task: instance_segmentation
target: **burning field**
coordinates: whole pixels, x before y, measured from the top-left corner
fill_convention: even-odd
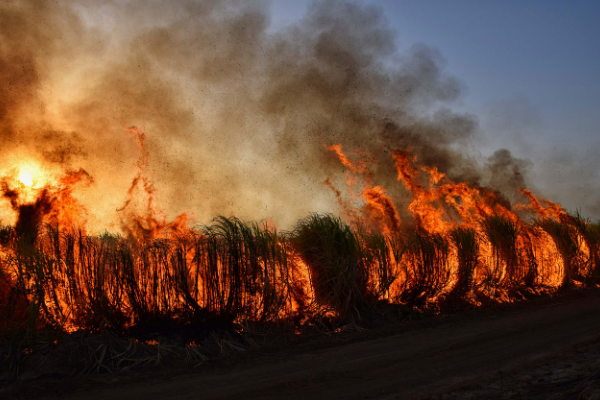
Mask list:
[[[443,73],[441,54],[421,44],[406,54],[398,56],[393,33],[378,8],[336,1],[318,2],[299,23],[273,32],[262,2],[59,2],[8,0],[0,4],[0,133],[3,139],[0,154],[0,336],[10,342],[18,338],[23,355],[31,353],[43,332],[112,334],[144,341],[176,332],[182,344],[195,346],[218,324],[243,334],[244,323],[291,324],[298,333],[310,327],[334,329],[349,323],[359,325],[385,306],[441,311],[509,301],[600,283],[600,225],[543,197],[528,183],[527,162],[502,149],[483,159],[471,147],[477,136],[477,118],[453,112],[446,105],[459,97],[463,85]]]

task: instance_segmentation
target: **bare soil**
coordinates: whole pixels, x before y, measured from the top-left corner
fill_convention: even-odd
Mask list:
[[[194,368],[163,368],[86,377],[66,382],[31,382],[19,388],[0,392],[0,397],[64,399],[214,399],[304,399],[308,398],[381,399],[600,399],[600,292],[596,290],[576,290],[561,297],[535,300],[521,305],[441,316],[401,324],[374,331],[335,335],[293,346],[252,352],[244,356],[233,357]]]

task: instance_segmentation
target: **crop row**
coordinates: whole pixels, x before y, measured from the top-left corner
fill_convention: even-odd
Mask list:
[[[331,214],[314,214],[298,222],[293,231],[281,233],[261,223],[246,223],[234,218],[217,217],[211,225],[149,239],[134,239],[111,234],[87,235],[80,231],[62,230],[50,225],[26,235],[11,227],[0,229],[0,328],[3,333],[52,327],[68,330],[84,329],[93,333],[108,328],[122,332],[138,327],[174,323],[182,324],[214,320],[231,321],[275,321],[319,314],[326,314],[341,321],[359,320],[364,312],[383,302],[416,306],[454,304],[477,304],[490,299],[507,300],[546,288],[561,289],[575,285],[594,285],[600,282],[600,227],[576,215],[563,220],[543,219],[526,224],[496,215],[482,219],[476,226],[457,226],[444,233],[431,233],[419,228],[389,236],[359,227],[352,227]]]

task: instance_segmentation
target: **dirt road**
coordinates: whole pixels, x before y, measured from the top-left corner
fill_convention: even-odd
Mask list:
[[[600,295],[594,295],[562,301],[456,321],[379,339],[364,341],[298,354],[283,354],[274,357],[241,363],[232,367],[203,370],[183,376],[98,388],[90,392],[77,392],[63,398],[109,399],[113,400],[156,399],[295,399],[319,398],[372,399],[419,398],[428,394],[439,393],[447,387],[470,381],[499,370],[507,370],[551,354],[557,354],[579,342],[600,337]]]

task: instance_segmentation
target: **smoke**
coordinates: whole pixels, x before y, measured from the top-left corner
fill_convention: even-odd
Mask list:
[[[462,83],[444,73],[444,60],[439,51],[418,43],[405,54],[398,54],[395,35],[379,7],[352,2],[328,0],[313,3],[300,21],[279,30],[272,30],[266,1],[179,1],[169,2],[124,0],[47,2],[42,0],[11,0],[0,3],[0,134],[3,140],[1,156],[15,155],[70,169],[84,168],[95,178],[94,186],[80,192],[80,200],[88,206],[90,224],[100,229],[118,226],[117,210],[122,206],[132,179],[136,176],[136,143],[126,136],[126,127],[136,126],[146,132],[150,157],[147,172],[154,180],[158,201],[170,217],[183,212],[194,212],[197,222],[205,222],[219,213],[253,220],[269,217],[285,228],[309,212],[336,209],[336,198],[323,182],[330,177],[334,186],[343,181],[342,167],[325,146],[341,144],[346,151],[360,150],[363,155],[379,160],[372,168],[378,185],[384,185],[402,208],[409,200],[407,191],[396,181],[392,151],[410,149],[424,165],[435,166],[454,180],[495,186],[515,197],[520,185],[526,185],[527,164],[503,149],[482,164],[468,153],[479,127],[476,116],[455,113],[448,107],[465,91]]]
[[[486,166],[486,170],[489,174],[489,186],[513,198],[509,199],[513,202],[519,199],[515,196],[521,188],[526,188],[529,186],[525,180],[526,176],[532,165],[531,161],[516,158],[506,149],[502,149],[494,152],[488,159]]]
[[[572,213],[579,209],[583,216],[594,218],[600,217],[600,204],[598,200],[600,191],[600,161],[597,156],[600,150],[600,144],[588,144],[585,150],[575,150],[566,143],[562,149],[552,149],[545,152],[535,164],[535,174],[539,181],[539,185],[545,188],[544,194],[550,198],[560,198],[563,206]]]

